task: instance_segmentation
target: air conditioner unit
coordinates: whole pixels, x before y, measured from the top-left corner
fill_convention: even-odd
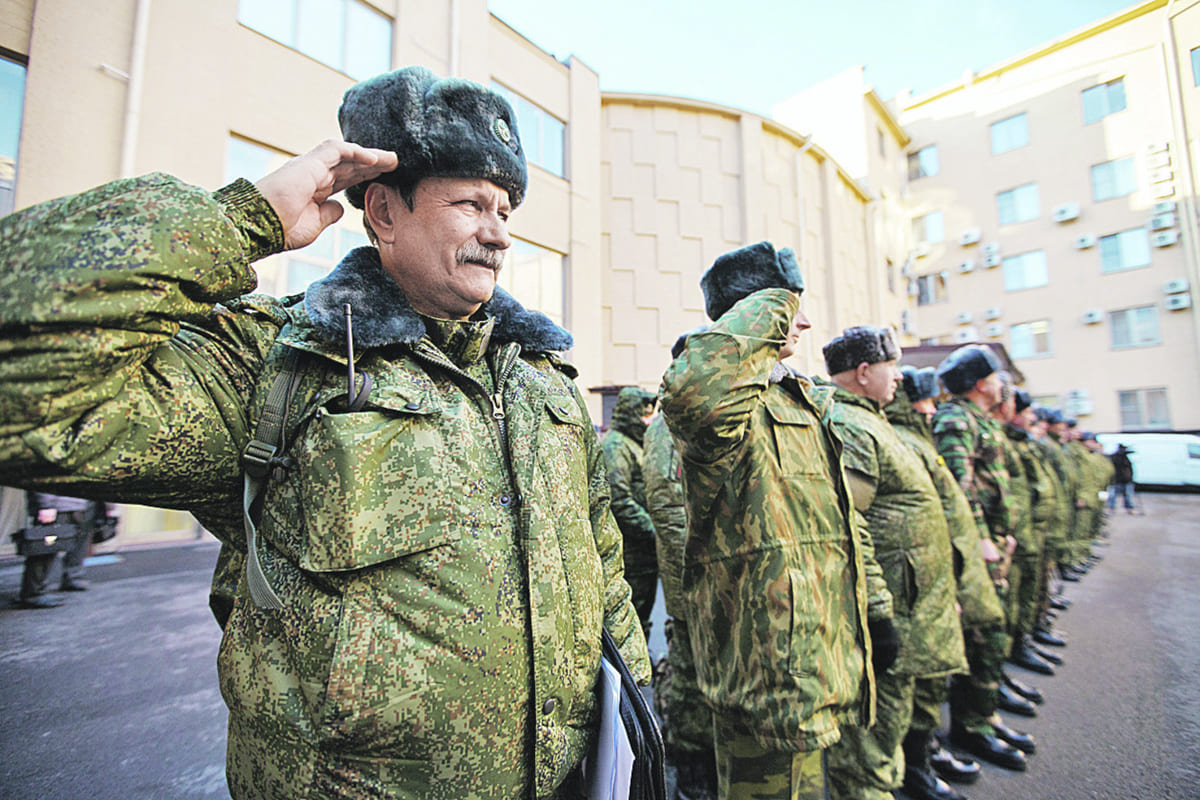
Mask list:
[[[970,323],[973,317],[972,313],[969,311],[964,311],[956,314],[955,323],[961,325]]]
[[[907,335],[916,335],[916,326],[913,320],[913,314],[908,310],[901,311],[901,333]]]
[[[1093,309],[1083,313],[1082,318],[1083,323],[1089,325],[1099,323],[1103,321],[1104,312],[1099,309]]]
[[[1164,200],[1155,203],[1152,209],[1152,213],[1155,215],[1163,214],[1176,211],[1177,203],[1173,200]]]
[[[976,341],[978,337],[976,329],[973,327],[968,327],[954,331],[954,339],[956,344],[963,344]]]
[[[1166,182],[1164,183],[1154,184],[1151,186],[1154,197],[1159,198],[1168,198],[1175,194],[1175,187],[1173,182]]]
[[[982,233],[981,228],[968,228],[961,233],[959,237],[959,244],[963,246],[971,245],[980,241]]]
[[[1173,245],[1178,241],[1179,235],[1178,231],[1172,230],[1153,232],[1150,237],[1151,244],[1156,247],[1163,247]]]
[[[1164,283],[1163,290],[1165,294],[1174,294],[1188,291],[1190,287],[1188,279],[1175,279]]]
[[[1172,211],[1167,213],[1155,215],[1149,220],[1149,225],[1152,230],[1161,230],[1174,227],[1176,223],[1176,216]]]
[[[999,266],[1001,263],[1001,258],[997,255],[987,255],[982,261],[983,266],[986,268],[993,268]]]
[[[985,317],[989,320],[994,320],[999,318],[1003,312],[1000,306],[992,306],[985,309]]]
[[[975,267],[975,262],[972,260],[964,260],[958,264],[958,271],[961,273],[967,273],[973,271]]]
[[[900,273],[901,277],[906,278],[911,278],[914,273],[914,263],[912,258],[907,258],[901,268]]]
[[[1151,169],[1149,174],[1151,183],[1161,183],[1168,182],[1173,180],[1173,172],[1172,168],[1167,166]]]
[[[1151,153],[1147,157],[1147,163],[1149,168],[1169,167],[1171,164],[1171,155],[1167,152]]]
[[[1055,207],[1052,212],[1052,217],[1055,222],[1067,222],[1078,218],[1080,213],[1080,207],[1078,203],[1066,203]]]
[[[983,245],[982,250],[984,255],[987,256],[997,255],[999,252],[999,242],[989,242]]]
[[[1072,245],[1077,249],[1086,249],[1095,246],[1098,240],[1097,236],[1093,234],[1083,234],[1075,238]]]
[[[1169,141],[1156,141],[1148,144],[1146,148],[1148,153],[1168,152],[1170,148]]]
[[[1190,308],[1192,303],[1190,293],[1169,295],[1166,299],[1164,305],[1167,310],[1180,310]]]
[[[994,338],[997,337],[1002,336],[1004,332],[1004,325],[1000,323],[989,323],[985,328],[985,332],[986,336]]]
[[[914,248],[913,252],[916,257],[923,257],[928,256],[931,252],[932,248],[929,242],[926,241],[922,241],[917,243]]]

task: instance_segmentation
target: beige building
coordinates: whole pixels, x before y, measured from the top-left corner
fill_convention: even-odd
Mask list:
[[[942,344],[982,341],[1003,343],[1026,377],[1028,390],[1048,404],[1061,405],[1092,431],[1200,429],[1200,329],[1193,301],[1198,280],[1195,149],[1200,121],[1200,3],[1150,0],[930,93],[899,100],[901,121],[911,137],[907,174],[913,252],[912,291],[917,300],[915,325],[922,342]]]

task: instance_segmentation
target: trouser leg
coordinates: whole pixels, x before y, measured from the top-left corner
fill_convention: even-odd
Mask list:
[[[877,676],[876,724],[869,728],[843,726],[841,739],[828,749],[828,783],[832,800],[883,800],[891,797],[891,791],[900,788],[903,781],[905,763],[902,743],[912,718],[914,679],[909,676],[898,676],[888,672]]]
[[[718,723],[714,726],[719,796],[722,800],[825,800],[825,769],[823,751],[798,752],[766,750],[751,736],[730,730]]]
[[[56,555],[54,552],[48,554],[25,557],[20,596],[23,599],[33,598],[46,593],[48,589],[48,577]]]
[[[82,513],[78,512],[75,521],[77,533],[71,547],[64,554],[62,584],[65,586],[82,580],[84,570],[83,563],[90,545],[91,529],[90,521],[82,518]]]
[[[674,617],[668,623],[667,681],[656,687],[656,698],[661,704],[665,721],[665,742],[668,758],[676,768],[676,778],[679,794],[689,798],[714,797],[716,793],[716,766],[713,741],[713,713],[703,701],[697,684],[689,631],[685,621]]]
[[[632,592],[631,599],[642,626],[644,634],[648,637],[651,625],[650,620],[656,597],[658,580],[657,572],[634,574],[626,572],[626,580],[630,585]]]
[[[951,680],[950,707],[952,728],[989,735],[993,734],[989,719],[996,710],[998,690],[1003,677],[1003,664],[1008,644],[1008,638],[1002,626],[964,628],[964,644],[970,672],[964,675],[954,675]]]

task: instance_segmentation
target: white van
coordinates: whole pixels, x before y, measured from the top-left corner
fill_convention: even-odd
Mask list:
[[[1110,455],[1123,443],[1130,452],[1130,460],[1133,466],[1135,484],[1171,486],[1200,486],[1200,436],[1188,434],[1158,433],[1106,433],[1096,437],[1103,447],[1105,453]]]

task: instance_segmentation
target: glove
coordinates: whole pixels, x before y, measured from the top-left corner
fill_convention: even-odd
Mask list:
[[[872,663],[877,674],[884,672],[894,663],[899,653],[900,645],[898,634],[890,617],[868,621],[868,630],[873,646]]]

